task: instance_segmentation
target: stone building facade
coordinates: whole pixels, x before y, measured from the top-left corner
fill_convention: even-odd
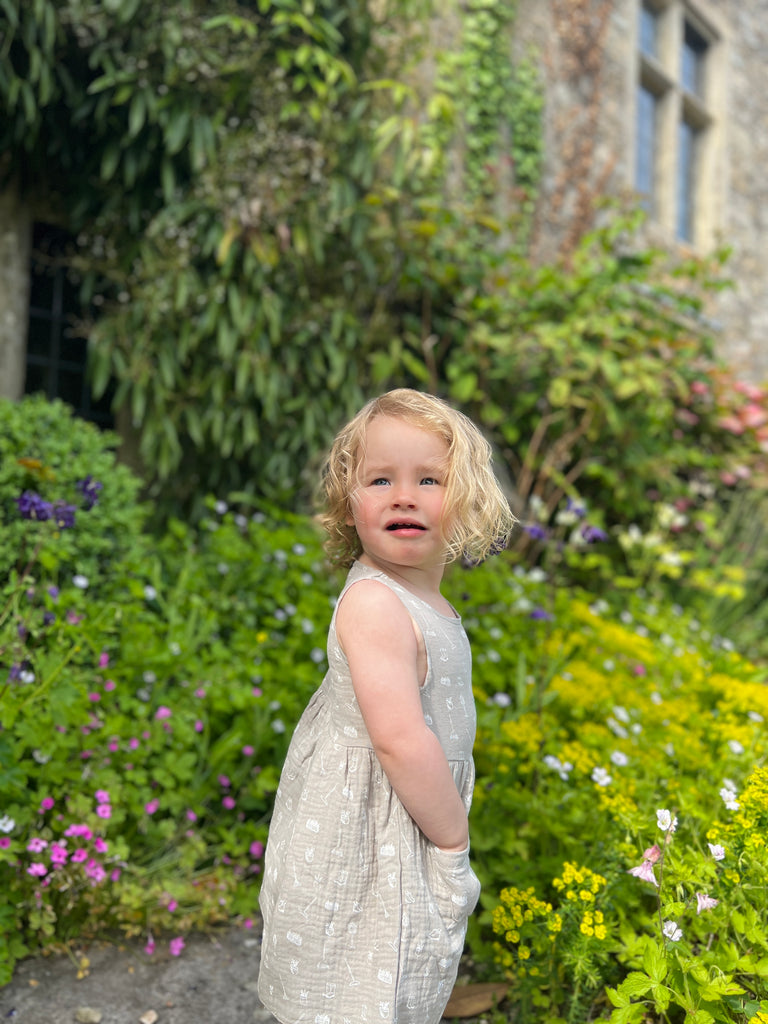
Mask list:
[[[546,92],[542,243],[547,257],[569,244],[573,236],[589,224],[591,199],[597,194],[640,194],[648,213],[647,230],[649,240],[675,252],[703,256],[724,245],[732,250],[725,269],[734,286],[713,297],[711,310],[720,352],[742,377],[758,382],[768,379],[768,178],[763,171],[768,164],[768,0],[518,0],[514,44],[517,53],[537,52]]]

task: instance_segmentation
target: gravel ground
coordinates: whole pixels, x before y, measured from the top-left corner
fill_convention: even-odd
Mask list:
[[[63,954],[27,959],[18,965],[12,982],[0,989],[0,1021],[12,1024],[219,1024],[276,1024],[275,1018],[263,1008],[255,991],[259,959],[259,938],[242,930],[229,929],[212,936],[197,935],[189,938],[182,954],[176,958],[159,950],[149,959],[138,942],[113,945],[98,943],[72,949],[71,956]],[[80,957],[89,959],[86,976],[78,978]]]

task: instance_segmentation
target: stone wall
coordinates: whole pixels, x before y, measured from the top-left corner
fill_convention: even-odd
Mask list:
[[[0,397],[18,400],[23,393],[25,370],[25,351],[28,317],[31,230],[31,217],[28,208],[21,202],[13,189],[0,194]]]
[[[600,194],[630,195],[633,175],[638,0],[519,0],[513,49],[517,57],[535,50],[546,92],[546,161],[535,255],[548,260],[567,251],[595,214],[591,201]],[[647,230],[648,241],[682,252],[702,255],[722,243],[733,249],[727,269],[735,288],[713,296],[708,313],[716,324],[720,352],[742,376],[755,381],[768,380],[768,174],[768,90],[766,86],[766,55],[768,51],[768,0],[691,0],[690,9],[699,13],[718,35],[717,71],[713,84],[716,94],[709,99],[716,116],[710,185],[703,217],[707,226],[707,244],[694,249],[680,247],[669,230],[650,223]]]

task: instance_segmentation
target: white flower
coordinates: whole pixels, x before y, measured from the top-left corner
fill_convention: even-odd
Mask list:
[[[492,698],[492,703],[493,703],[500,707],[509,707],[512,702],[511,698],[508,694],[501,692],[497,692]]]
[[[553,755],[546,755],[543,760],[547,766],[558,773],[561,779],[568,782],[569,774],[573,769],[573,765],[569,762],[561,762],[560,759]]]
[[[85,575],[79,574],[73,575],[72,581],[73,585],[78,588],[84,590],[88,588],[89,584],[89,579]]]
[[[709,849],[712,856],[716,861],[720,861],[724,859],[726,851],[722,845],[709,843],[708,844]]]
[[[228,505],[225,501],[221,500],[217,500],[214,506],[216,513],[220,515],[224,515],[228,510]]]
[[[246,516],[241,513],[237,513],[234,517],[235,524],[242,530],[246,529],[248,524],[248,520]]]
[[[157,592],[155,588],[150,585],[144,586],[144,596],[146,600],[151,601],[155,600],[157,597]]]
[[[673,817],[671,813],[668,809],[659,809],[656,811],[657,819],[657,825],[660,830],[672,833],[676,830],[677,824],[677,817]]]
[[[276,733],[281,734],[286,731],[286,727],[284,723],[281,719],[275,719],[272,723],[272,728]]]
[[[180,655],[182,650],[181,645],[177,642],[170,642],[169,648],[172,654],[176,656]]]
[[[591,777],[596,784],[603,787],[608,786],[612,781],[612,777],[603,767],[595,767],[592,772]]]
[[[228,564],[224,562],[219,562],[217,565],[217,571],[222,575],[226,575],[229,571],[230,568]]]
[[[630,716],[628,711],[622,706],[614,706],[613,711],[614,716],[620,721],[626,724],[630,723]]]
[[[300,543],[293,544],[292,551],[297,555],[302,555],[306,553],[306,546]]]
[[[627,755],[621,751],[613,751],[610,755],[610,761],[615,765],[621,767],[626,766],[629,762]]]
[[[15,821],[7,815],[3,815],[0,819],[0,832],[8,833],[12,831],[15,827]]]
[[[156,681],[157,678],[155,672],[148,670],[143,673],[142,678],[145,684],[149,685],[153,685]]]
[[[628,737],[628,731],[613,718],[609,717],[607,720],[606,724],[616,736],[623,739]]]
[[[728,740],[728,746],[732,753],[736,755],[740,755],[744,752],[744,748],[742,744],[737,740]]]
[[[316,664],[322,663],[325,657],[325,652],[322,648],[316,647],[311,650],[310,655],[311,660]]]
[[[653,704],[658,706],[663,703],[663,697],[657,692],[655,691],[650,694],[650,699]]]
[[[531,601],[525,597],[519,597],[513,605],[513,610],[525,613],[531,610],[533,606]]]
[[[27,669],[20,671],[19,676],[19,681],[24,684],[30,684],[34,682],[36,677],[32,670]]]
[[[531,582],[538,583],[545,582],[547,579],[547,573],[539,567],[532,567],[528,574],[528,578]]]
[[[755,711],[749,711],[747,715],[750,721],[757,723],[761,723],[764,721],[764,717],[759,713]]]
[[[606,671],[611,672],[615,667],[615,662],[611,659],[606,659],[603,663],[603,667]]]
[[[501,655],[495,649],[491,649],[486,652],[487,660],[493,663],[499,663],[501,660]]]
[[[679,941],[682,937],[682,931],[674,921],[668,919],[664,924],[662,929],[664,936],[674,942]]]
[[[727,809],[732,810],[739,810],[740,805],[737,799],[736,800],[737,795],[736,791],[724,785],[720,790],[719,793]]]
[[[707,910],[712,909],[718,905],[719,901],[703,893],[698,892],[696,893],[697,905],[697,915]]]

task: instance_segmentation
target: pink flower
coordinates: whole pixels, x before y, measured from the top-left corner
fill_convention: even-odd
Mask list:
[[[130,750],[135,750],[139,747],[140,743],[138,738],[133,737],[129,741],[128,745]]]
[[[709,391],[709,386],[707,382],[698,380],[692,382],[691,386],[691,390],[694,394],[703,395],[707,394]]]
[[[197,821],[198,815],[191,809],[187,809],[186,814],[187,819],[191,822]]]
[[[172,710],[166,706],[160,706],[157,710],[154,716],[156,720],[161,720],[169,718],[172,716]]]
[[[9,837],[0,837],[0,849],[9,849],[11,841]]]
[[[201,687],[194,690],[194,696],[201,699],[205,697],[206,693],[205,689]]]
[[[114,882],[118,881],[121,875],[121,868],[114,868],[110,874],[110,880]]]
[[[116,684],[114,680],[108,679],[104,683],[104,690],[108,692],[112,691],[116,688]]]
[[[41,806],[40,808],[41,812],[47,811],[53,808],[55,803],[54,799],[51,797],[45,797],[41,802]]]
[[[155,943],[153,938],[150,935],[144,948],[144,953],[150,956],[154,953],[155,949]]]
[[[748,399],[753,402],[759,402],[765,398],[765,394],[762,389],[757,386],[744,381],[739,381],[734,384],[734,389],[742,394]]]
[[[203,731],[204,727],[204,723],[198,719],[194,724],[195,731],[199,733]]]
[[[764,425],[768,420],[768,414],[758,405],[751,403],[742,408],[740,416],[742,421],[745,426],[753,429]]]
[[[72,862],[77,863],[81,863],[87,860],[88,856],[88,851],[84,848],[78,848],[72,853],[71,858]]]
[[[242,748],[242,752],[243,756],[247,757],[251,757],[255,752],[254,746],[247,745]]]
[[[717,420],[717,424],[720,428],[736,435],[741,435],[744,431],[744,426],[741,420],[736,415],[728,415],[722,417]]]
[[[719,900],[702,893],[696,893],[697,905],[697,914],[701,914],[702,911],[710,910],[719,904]]]
[[[31,863],[27,869],[27,873],[34,877],[42,877],[46,875],[48,870],[45,864],[39,863]]]
[[[145,804],[144,810],[147,814],[152,815],[158,810],[159,806],[159,801],[156,797]]]
[[[94,842],[94,847],[97,853],[108,853],[108,845],[106,841],[101,837],[97,837]]]
[[[653,846],[645,850],[643,854],[644,859],[652,864],[656,863],[659,859],[662,852],[658,846],[654,844]]]
[[[50,855],[52,864],[57,867],[65,864],[68,857],[68,852],[66,848],[63,844],[53,843],[50,848]]]
[[[636,663],[633,667],[632,672],[637,676],[645,676],[647,671],[645,667],[642,663]]]
[[[99,789],[95,794],[95,799],[97,803],[102,804],[106,803],[110,803],[110,795],[107,791]]]
[[[169,944],[169,949],[172,956],[179,956],[185,947],[185,943],[183,937],[178,937],[171,940]]]
[[[172,913],[176,910],[178,906],[178,902],[174,899],[170,899],[167,904],[168,911]]]
[[[255,697],[259,697],[261,696],[263,691],[260,687],[256,686],[255,685],[252,689],[252,695]]]
[[[222,805],[225,809],[232,810],[236,805],[236,801],[230,796],[225,796],[222,800]]]
[[[103,819],[109,819],[112,813],[111,806],[106,803],[102,803],[97,806],[96,811],[97,815]]]
[[[91,830],[88,826],[81,824],[73,824],[63,833],[68,837],[79,837],[88,841],[93,838],[93,834]]]
[[[709,850],[713,858],[718,861],[723,860],[726,852],[724,846],[717,844],[708,843]]]
[[[108,666],[109,662],[109,655],[105,652],[101,652],[98,662],[98,668],[102,669]]]
[[[259,841],[255,841],[251,843],[249,850],[251,856],[255,858],[261,858],[264,852],[264,844]]]
[[[101,695],[95,692],[88,693],[88,699],[92,702],[97,702],[101,700]]]
[[[225,775],[219,775],[218,780],[219,784],[224,788],[228,788],[231,784],[230,779]]]
[[[112,752],[117,752],[119,749],[119,741],[115,739],[111,739],[108,745],[108,749]]]
[[[47,848],[48,844],[46,840],[39,837],[33,837],[29,842],[27,846],[27,852],[37,853],[41,852]]]
[[[101,882],[106,878],[106,872],[102,865],[91,858],[86,865],[85,869],[85,873],[95,885]]]
[[[254,921],[250,918],[245,918],[243,921],[243,927],[247,929],[251,929],[254,925]]]
[[[644,860],[642,864],[629,870],[628,873],[645,881],[651,882],[654,886],[658,887],[653,868],[652,862],[649,860]]]

